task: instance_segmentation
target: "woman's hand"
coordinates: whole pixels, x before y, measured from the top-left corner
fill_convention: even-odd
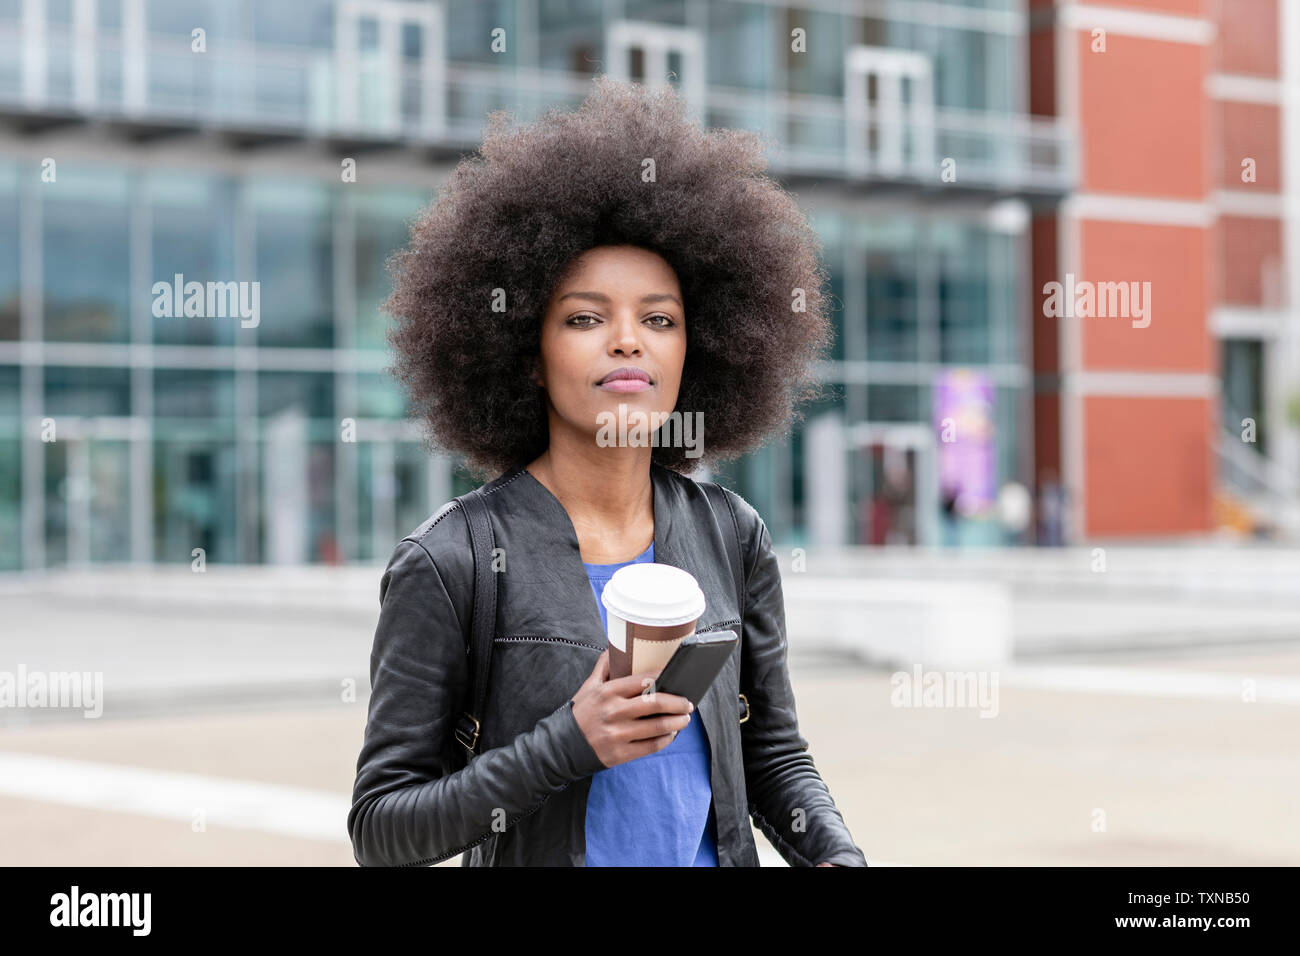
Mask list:
[[[643,689],[653,685],[649,682],[658,676],[652,671],[609,680],[609,652],[607,648],[598,659],[590,675],[572,699],[574,717],[592,748],[607,768],[636,759],[667,747],[679,731],[689,724],[694,707],[685,697],[660,692],[643,694]]]

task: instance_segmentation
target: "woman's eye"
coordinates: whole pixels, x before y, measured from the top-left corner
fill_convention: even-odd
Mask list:
[[[579,326],[589,326],[599,322],[600,318],[587,314],[582,314],[571,317],[568,321],[568,324]],[[655,314],[657,315],[648,316],[646,320],[662,320],[654,322],[658,327],[663,328],[672,327],[675,323],[671,317],[663,314]],[[581,320],[590,320],[585,322]]]

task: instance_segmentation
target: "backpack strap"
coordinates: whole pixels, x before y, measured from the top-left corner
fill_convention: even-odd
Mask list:
[[[704,489],[723,531],[724,539],[732,546],[728,548],[728,558],[737,593],[737,605],[739,612],[740,624],[738,629],[742,638],[746,608],[746,601],[743,554],[738,523],[734,509],[723,488],[714,482],[698,482]],[[738,710],[739,722],[743,723],[749,719],[749,708],[747,698],[741,693],[738,697]],[[720,515],[725,511],[729,518],[724,519]]]
[[[467,764],[476,755],[480,740],[481,720],[486,699],[496,621],[496,578],[491,566],[494,536],[482,488],[455,498],[460,504],[470,531],[474,568],[474,594],[470,641],[467,649],[472,706],[465,710],[457,720],[455,736],[465,749]]]
[[[727,552],[737,593],[737,604],[742,624],[745,616],[745,595],[743,567],[743,559],[738,522],[733,508],[721,486],[713,482],[699,482],[711,500],[711,505],[723,531],[724,539],[728,540],[731,546]],[[724,519],[720,516],[725,513],[728,517]]]

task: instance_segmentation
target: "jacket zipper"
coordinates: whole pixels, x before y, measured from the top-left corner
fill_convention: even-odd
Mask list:
[[[519,636],[515,637],[499,637],[494,639],[494,643],[523,642],[544,642],[561,643],[598,650],[605,649],[591,643],[562,638],[538,636],[534,637],[528,636]]]
[[[427,866],[444,861],[473,848],[486,841],[493,834],[489,832],[471,843],[441,855],[398,865],[400,867]],[[562,638],[538,636],[539,637],[517,637],[495,638],[495,642],[503,643],[510,642],[542,642],[563,643],[575,646],[597,649],[594,645]],[[507,830],[538,810],[553,794],[549,794],[530,809],[507,824]],[[711,626],[708,630],[724,629],[728,625],[740,622],[724,622]],[[557,793],[567,789],[570,784],[565,784]]]

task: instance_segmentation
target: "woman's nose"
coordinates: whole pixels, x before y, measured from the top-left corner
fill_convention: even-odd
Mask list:
[[[612,344],[615,350],[624,354],[633,351],[639,351],[639,334],[634,321],[625,319],[615,323],[612,335]]]

